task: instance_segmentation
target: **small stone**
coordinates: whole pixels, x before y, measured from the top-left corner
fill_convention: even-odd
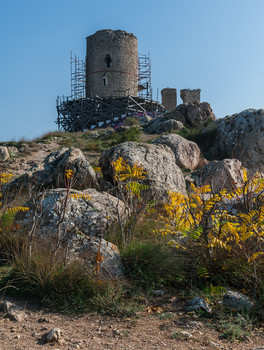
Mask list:
[[[240,293],[230,290],[223,296],[223,306],[229,308],[239,311],[245,309],[247,310],[253,307],[253,302],[246,296]]]
[[[211,309],[207,301],[199,297],[195,297],[189,301],[189,305],[186,310],[188,311],[186,312],[194,311],[202,309],[207,312],[210,313],[211,313]]]
[[[216,343],[212,341],[209,341],[209,344],[217,349],[225,349],[223,348],[225,347],[220,344]]]
[[[4,162],[9,160],[10,158],[7,147],[3,146],[0,146],[0,162]]]
[[[162,290],[154,290],[153,293],[154,295],[158,296],[162,296],[166,293]]]
[[[26,314],[24,312],[11,309],[12,310],[8,311],[7,315],[6,315],[11,321],[20,322],[24,320],[26,318]]]
[[[50,319],[49,318],[41,317],[40,319],[39,317],[38,323],[50,323]]]
[[[0,311],[7,312],[13,307],[13,304],[11,302],[7,301],[2,301],[0,304]]]
[[[60,340],[62,331],[58,328],[56,327],[51,330],[51,331],[46,334],[46,342],[49,343],[58,342]]]
[[[117,329],[118,330],[113,330],[113,336],[116,337],[121,335],[121,332]]]

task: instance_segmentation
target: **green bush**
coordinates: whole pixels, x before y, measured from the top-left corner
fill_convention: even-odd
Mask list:
[[[123,125],[124,124],[126,126],[138,126],[140,124],[138,119],[135,117],[127,117],[124,121]]]
[[[112,145],[116,145],[117,144],[126,142],[131,141],[139,141],[141,132],[139,128],[137,127],[131,127],[128,129],[126,129],[119,132],[112,134]]]
[[[21,295],[28,298],[35,298],[45,305],[54,309],[70,313],[84,312],[93,310],[101,313],[122,316],[132,316],[139,306],[132,299],[128,301],[129,294],[127,286],[122,281],[108,280],[100,280],[95,272],[94,267],[77,261],[64,265],[65,251],[62,249],[55,254],[46,242],[38,243],[34,242],[31,256],[28,252],[28,243],[27,238],[9,233],[4,240],[1,246],[1,256],[8,265],[5,265],[0,268],[0,289],[3,288],[10,294]]]
[[[127,276],[136,287],[147,289],[164,286],[176,286],[184,282],[184,278],[180,266],[178,258],[174,255],[170,249],[160,243],[155,243],[145,242],[145,243],[134,241],[121,252],[126,271]]]

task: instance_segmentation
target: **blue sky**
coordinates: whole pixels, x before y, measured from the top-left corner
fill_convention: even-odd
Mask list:
[[[179,90],[183,88],[201,88],[201,100],[210,103],[217,117],[222,117],[249,108],[264,108],[264,0],[134,0],[130,2],[123,0],[9,0],[0,0],[0,65],[1,69],[0,80],[0,116],[1,120],[0,141],[30,139],[56,129],[56,95],[70,95],[70,55],[71,51],[81,58],[85,58],[85,37],[101,29],[121,29],[135,34],[138,38],[140,53],[150,53],[152,64],[152,76],[153,96],[164,87],[174,87],[178,89],[178,103],[180,103]]]

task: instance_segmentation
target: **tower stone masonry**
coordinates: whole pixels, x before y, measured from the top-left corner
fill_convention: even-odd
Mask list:
[[[105,97],[109,97],[113,95],[122,96],[126,95],[137,96],[138,84],[138,44],[137,39],[133,34],[120,30],[112,30],[108,29],[98,31],[94,34],[86,38],[86,97],[93,97],[98,96]]]
[[[165,88],[161,90],[162,102],[163,107],[164,105],[165,110],[168,110],[175,109],[177,105],[177,90],[174,88]]]
[[[200,94],[201,90],[199,89],[184,89],[180,90],[180,96],[184,104],[187,104],[195,102],[200,102]]]

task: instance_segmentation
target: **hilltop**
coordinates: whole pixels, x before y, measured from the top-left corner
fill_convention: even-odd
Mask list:
[[[262,241],[264,214],[263,180],[262,176],[264,161],[263,146],[264,110],[248,110],[216,121],[209,103],[196,103],[182,105],[155,118],[127,118],[123,125],[75,133],[53,132],[31,141],[7,142],[0,144],[1,185],[2,200],[1,207],[1,286],[4,293],[3,298],[13,304],[0,303],[3,317],[0,322],[3,349],[31,348],[51,348],[42,336],[55,326],[63,330],[61,338],[56,344],[57,348],[104,349],[108,348],[119,349],[254,349],[263,344],[263,315],[264,247]]]

